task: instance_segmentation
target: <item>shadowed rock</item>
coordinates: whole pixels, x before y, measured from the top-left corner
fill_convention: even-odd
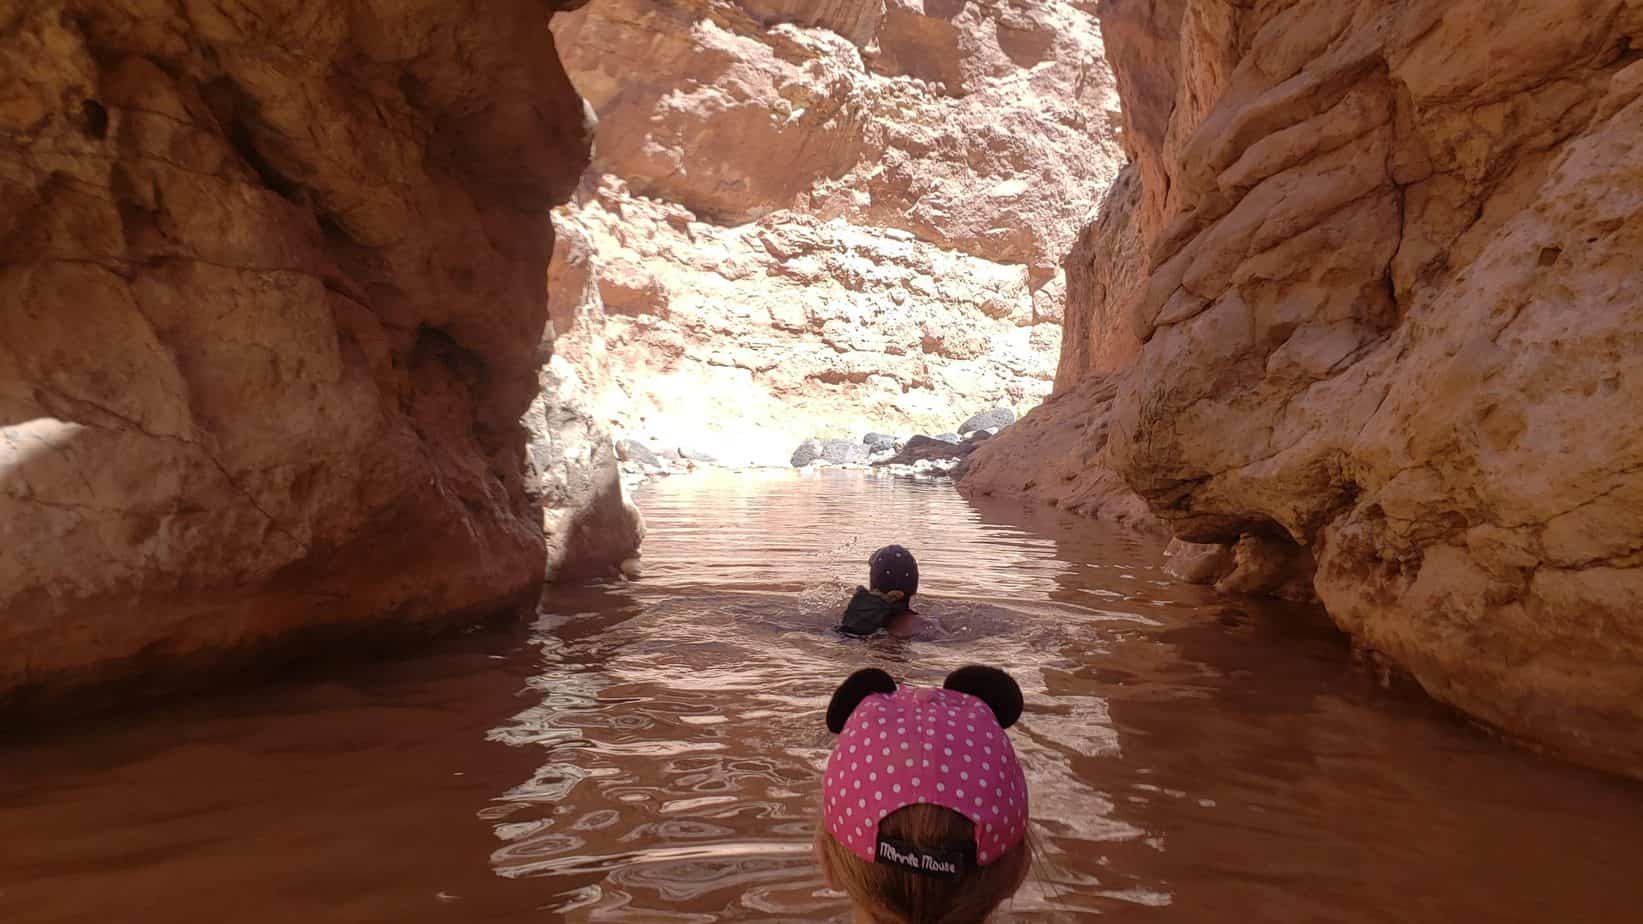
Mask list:
[[[894,457],[873,463],[875,466],[898,465],[911,465],[921,461],[937,461],[959,459],[974,451],[977,444],[973,442],[965,443],[920,435],[915,435],[909,439],[902,449]]]
[[[0,50],[7,100],[0,108],[0,466],[0,700],[29,691],[47,695],[140,672],[152,677],[325,630],[406,630],[530,607],[544,577],[543,516],[526,483],[526,435],[518,421],[538,392],[539,342],[547,317],[542,280],[553,238],[542,213],[567,198],[588,159],[589,133],[582,105],[558,63],[545,4],[523,0],[421,4],[292,0],[271,11],[240,3],[157,4],[126,0],[51,0],[6,6]]]

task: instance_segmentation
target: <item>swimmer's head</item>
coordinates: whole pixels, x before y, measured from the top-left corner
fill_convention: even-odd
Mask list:
[[[869,558],[870,574],[869,588],[880,593],[900,591],[908,601],[918,590],[919,578],[918,565],[912,554],[901,545],[889,545],[875,551]]]
[[[826,767],[817,850],[829,883],[847,893],[860,912],[877,922],[982,922],[1022,885],[1031,863],[1026,780],[1005,731],[1023,711],[1020,689],[1007,674],[991,667],[966,667],[949,675],[942,689],[899,688],[887,674],[877,669],[860,670],[837,689],[828,708],[827,725],[839,738]]]

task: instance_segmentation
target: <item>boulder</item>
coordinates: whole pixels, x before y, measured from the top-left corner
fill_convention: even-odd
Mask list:
[[[1202,544],[1186,542],[1177,538],[1172,538],[1165,550],[1165,572],[1183,582],[1200,585],[1213,585],[1229,575],[1235,567],[1234,547],[1224,544]]]
[[[642,466],[660,468],[665,466],[663,460],[645,444],[629,439],[622,439],[615,442],[615,449],[618,459],[624,462],[632,462]]]
[[[589,406],[589,394],[566,359],[555,356],[540,373],[541,392],[521,420],[530,439],[527,445],[526,489],[542,508],[547,580],[613,576],[622,562],[636,554],[645,533],[643,519],[626,494],[621,478],[616,447]]]
[[[1259,595],[1310,603],[1317,600],[1312,581],[1317,565],[1311,551],[1284,538],[1251,534],[1241,537],[1232,547],[1232,569],[1215,583],[1215,588],[1223,593]]]
[[[807,439],[791,455],[790,462],[793,468],[801,468],[818,461],[822,458],[823,447],[821,441],[816,439]]]
[[[822,458],[827,462],[833,464],[864,464],[869,461],[870,449],[863,444],[843,439],[830,439],[823,442],[822,447]]]
[[[913,465],[917,463],[960,459],[974,450],[977,444],[961,444],[956,439],[952,441],[921,435],[910,437],[903,449],[892,457],[873,464],[878,466]]]
[[[898,441],[895,437],[885,434],[875,432],[866,434],[862,439],[862,443],[868,446],[875,452],[888,448],[893,448],[897,445]]]
[[[1013,410],[1007,407],[1000,406],[975,415],[965,421],[959,429],[961,433],[967,433],[973,431],[987,429],[996,431],[1010,425],[1017,419]]]

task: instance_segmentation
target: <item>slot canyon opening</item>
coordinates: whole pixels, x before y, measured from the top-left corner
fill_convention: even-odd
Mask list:
[[[1122,164],[1116,89],[1093,15],[1071,3],[1032,4],[1021,10],[962,4],[923,13],[868,4],[729,3],[676,5],[612,0],[557,16],[554,27],[568,74],[598,120],[592,161],[570,202],[554,210],[555,248],[549,279],[553,389],[574,376],[587,418],[611,432],[629,476],[708,465],[732,468],[864,464],[888,461],[915,436],[955,445],[992,436],[1050,395],[1059,360],[1067,281],[1062,261]],[[944,472],[961,453],[920,442],[904,461]],[[939,59],[950,72],[938,80],[928,66]]]
[[[1019,682],[1026,710],[1008,735],[1026,771],[1037,866],[996,920],[1333,921],[1630,921],[1643,842],[1635,589],[1639,560],[1635,271],[1639,129],[1638,17],[1616,0],[1577,18],[1535,2],[1497,18],[1445,16],[1438,0],[1273,5],[1062,0],[609,0],[405,6],[296,3],[280,18],[244,5],[162,22],[139,4],[57,0],[19,14],[0,38],[0,59],[32,75],[0,110],[1,200],[0,290],[0,540],[0,691],[135,690],[258,664],[273,681],[212,687],[0,740],[0,916],[6,920],[853,921],[815,864],[822,776],[835,741],[821,721],[842,678],[871,665],[909,686],[938,686],[962,665],[998,665]],[[834,631],[876,548],[891,542],[918,556],[917,630],[852,639]]]

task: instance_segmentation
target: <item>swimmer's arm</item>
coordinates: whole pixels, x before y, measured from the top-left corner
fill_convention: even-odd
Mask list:
[[[892,618],[887,627],[887,631],[892,637],[906,639],[931,628],[931,622],[913,613],[904,612]]]

